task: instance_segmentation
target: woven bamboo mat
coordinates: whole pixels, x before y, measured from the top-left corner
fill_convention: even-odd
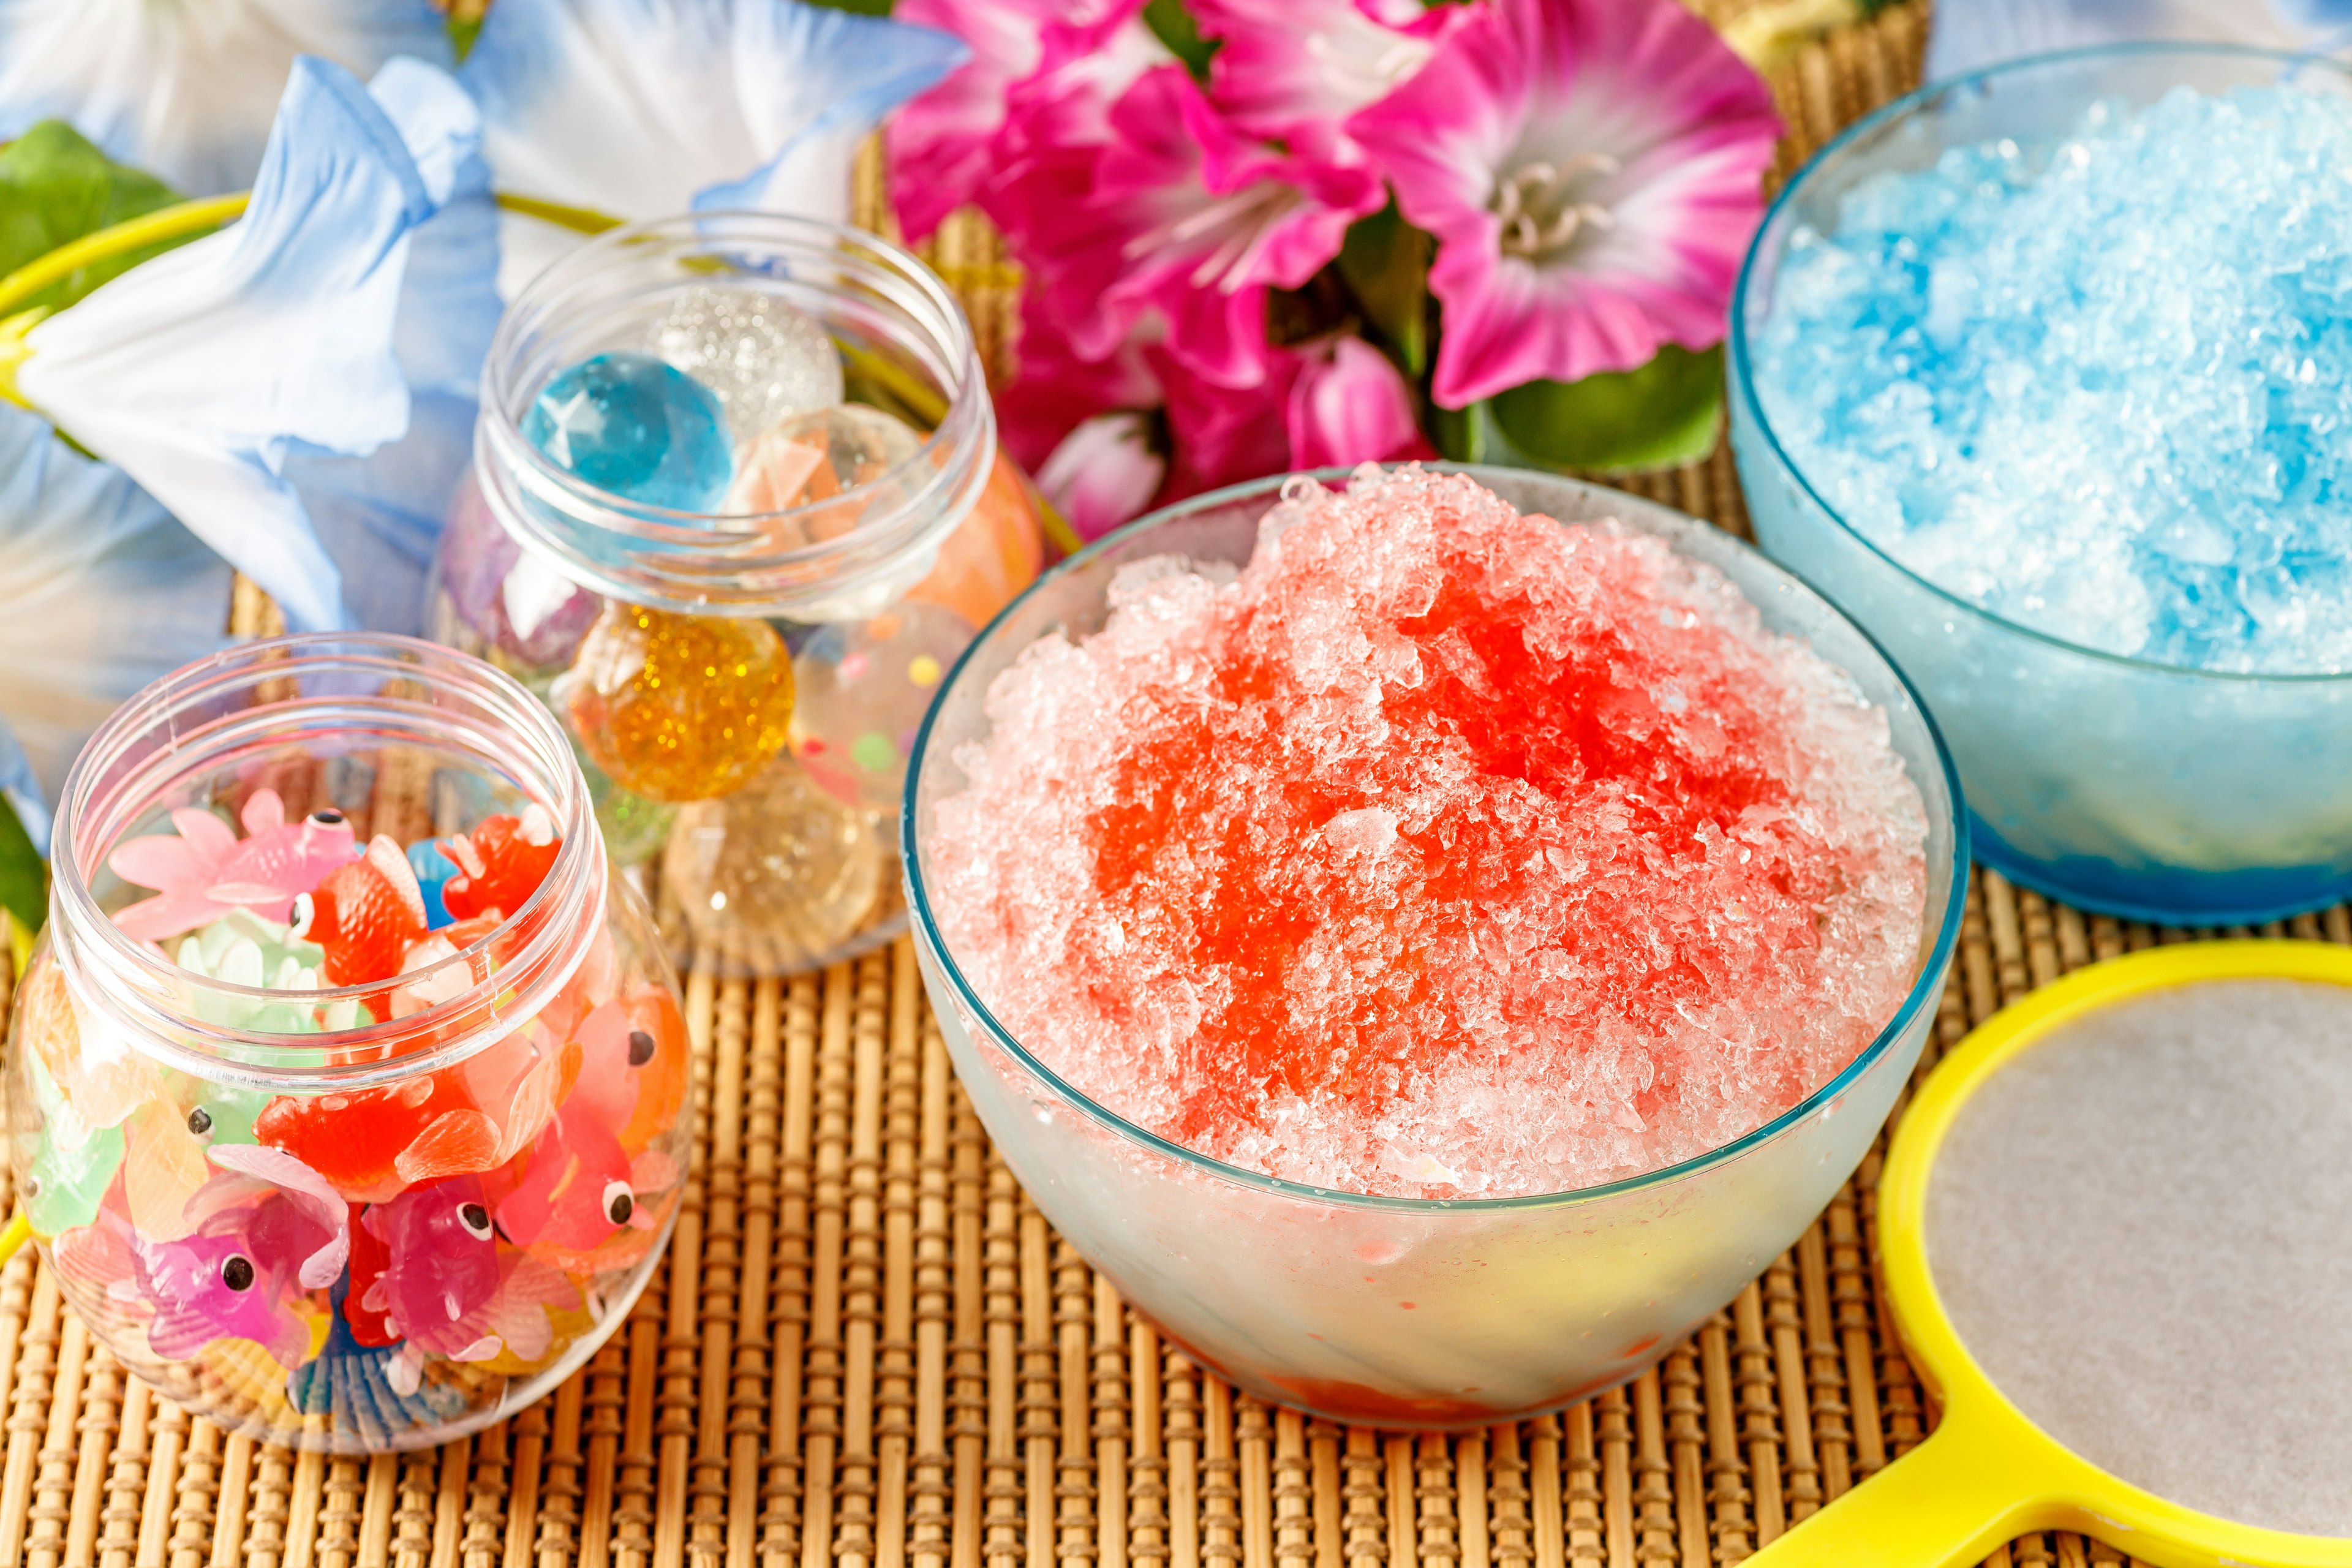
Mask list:
[[[0,1272],[0,1568],[1626,1568],[1733,1563],[1916,1444],[1933,1418],[1886,1324],[1872,1276],[1877,1150],[1792,1250],[1649,1373],[1559,1415],[1452,1439],[1330,1426],[1241,1397],[1161,1343],[1050,1229],[996,1156],[955,1081],[904,943],[816,976],[751,984],[691,975],[687,1007],[697,1051],[697,1142],[682,1216],[665,1266],[615,1340],[554,1396],[469,1440],[405,1457],[331,1461],[229,1438],[154,1397],[89,1340],[28,1251]],[[1979,870],[1928,1061],[2005,1003],[2095,958],[2197,935],[2084,917]],[[1791,133],[1780,174],[1837,127],[1915,80],[1926,15],[1915,1],[1803,51],[1774,74]],[[1016,280],[983,225],[959,218],[927,248],[968,302],[990,363],[1006,363]],[[1744,533],[1746,519],[1727,453],[1633,487]],[[2061,1533],[2024,1538],[1993,1555],[1996,1565],[2123,1563],[2108,1548]],[[2352,917],[2341,907],[2259,932],[2352,942]],[[271,606],[247,589],[232,612],[237,630],[269,629]],[[879,219],[877,166],[861,175],[861,216]]]

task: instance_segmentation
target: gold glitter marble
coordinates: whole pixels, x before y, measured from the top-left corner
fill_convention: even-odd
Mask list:
[[[740,788],[787,744],[794,693],[791,653],[772,627],[756,619],[687,616],[616,603],[607,605],[554,693],[583,750],[621,787],[659,802],[682,803],[718,797]]]

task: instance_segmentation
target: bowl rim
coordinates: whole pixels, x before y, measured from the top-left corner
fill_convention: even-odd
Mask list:
[[[900,847],[912,931],[953,988],[954,1000],[1020,1067],[1114,1135],[1215,1178],[1280,1196],[1311,1203],[1412,1214],[1469,1211],[1497,1214],[1601,1201],[1683,1180],[1738,1159],[1827,1110],[1903,1039],[1921,1015],[1939,1005],[1962,921],[1970,867],[1969,820],[1954,757],[1916,688],[1878,641],[1832,601],[1738,536],[1660,502],[1562,475],[1470,464],[1434,462],[1415,465],[1434,472],[1519,478],[1529,473],[1622,499],[1638,510],[1668,515],[1747,552],[1853,631],[1893,675],[1925,731],[1944,781],[1952,836],[1950,877],[1943,917],[1902,1003],[1874,1037],[1840,1070],[1797,1103],[1733,1141],[1668,1166],[1592,1186],[1493,1198],[1410,1198],[1306,1184],[1223,1162],[1162,1137],[1122,1117],[1078,1090],[1016,1039],[975,992],[939,932],[926,889],[916,830],[916,804],[935,724],[950,693],[982,647],[1034,594],[1144,531],[1167,521],[1261,495],[1276,495],[1295,478],[1342,483],[1358,470],[1341,466],[1302,470],[1228,486],[1154,510],[1051,567],[1000,610],[954,662],[926,713],[908,759],[899,816]]]
[[[1962,597],[1902,563],[1854,526],[1823,496],[1780,441],[1758,394],[1756,369],[1750,351],[1749,294],[1777,221],[1823,169],[1856,142],[1903,119],[1917,115],[1948,95],[1976,88],[1994,79],[2089,60],[2173,56],[2268,60],[2284,67],[2322,67],[2352,83],[2352,64],[2326,55],[2237,44],[2167,40],[2132,40],[2082,46],[2018,57],[1925,84],[1846,126],[1800,166],[1771,201],[1747,247],[1733,289],[1727,334],[1735,417],[1743,408],[1779,467],[1840,531],[1904,578],[1970,617],[2064,653],[2138,671],[2186,679],[2252,683],[2315,683],[2352,681],[2352,671],[2223,670],[2163,661],[2091,647],[2021,624]]]

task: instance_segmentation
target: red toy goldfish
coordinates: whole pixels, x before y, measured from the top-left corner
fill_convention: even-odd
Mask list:
[[[444,907],[457,921],[492,912],[509,917],[516,913],[544,881],[561,849],[562,842],[546,810],[534,803],[519,817],[501,814],[484,817],[467,833],[452,836],[444,849],[458,868],[442,886]]]
[[[324,948],[323,976],[337,987],[390,979],[400,973],[409,947],[426,935],[425,910],[415,875],[399,844],[381,833],[371,841],[362,858],[331,873],[310,892],[294,900],[292,934]]]

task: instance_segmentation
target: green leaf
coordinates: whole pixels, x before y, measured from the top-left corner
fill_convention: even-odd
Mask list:
[[[1199,82],[1208,80],[1210,62],[1222,44],[1222,40],[1202,38],[1193,17],[1182,6],[1180,0],[1149,0],[1142,12],[1145,24]]]
[[[1429,407],[1430,437],[1444,458],[1453,462],[1477,463],[1487,460],[1487,419],[1484,405],[1474,405],[1465,409],[1449,409],[1433,403]]]
[[[0,906],[28,931],[37,931],[46,917],[47,903],[47,869],[27,832],[5,796],[0,796]]]
[[[1518,453],[1542,466],[1585,470],[1638,470],[1673,467],[1706,457],[1714,447],[1724,396],[1723,354],[1720,346],[1698,353],[1668,344],[1649,363],[1633,370],[1591,375],[1573,383],[1533,382],[1497,395],[1490,405],[1496,431]]]
[[[1404,221],[1393,201],[1381,210],[1349,226],[1337,264],[1341,275],[1361,305],[1368,320],[1388,341],[1409,374],[1418,377],[1426,369],[1426,276],[1433,247],[1429,235]]]
[[[42,121],[0,151],[0,277],[8,274],[66,243],[177,202],[179,195],[155,177],[115,163],[65,122]],[[21,302],[18,308],[65,308],[131,268],[195,236],[192,234],[93,262]]]

